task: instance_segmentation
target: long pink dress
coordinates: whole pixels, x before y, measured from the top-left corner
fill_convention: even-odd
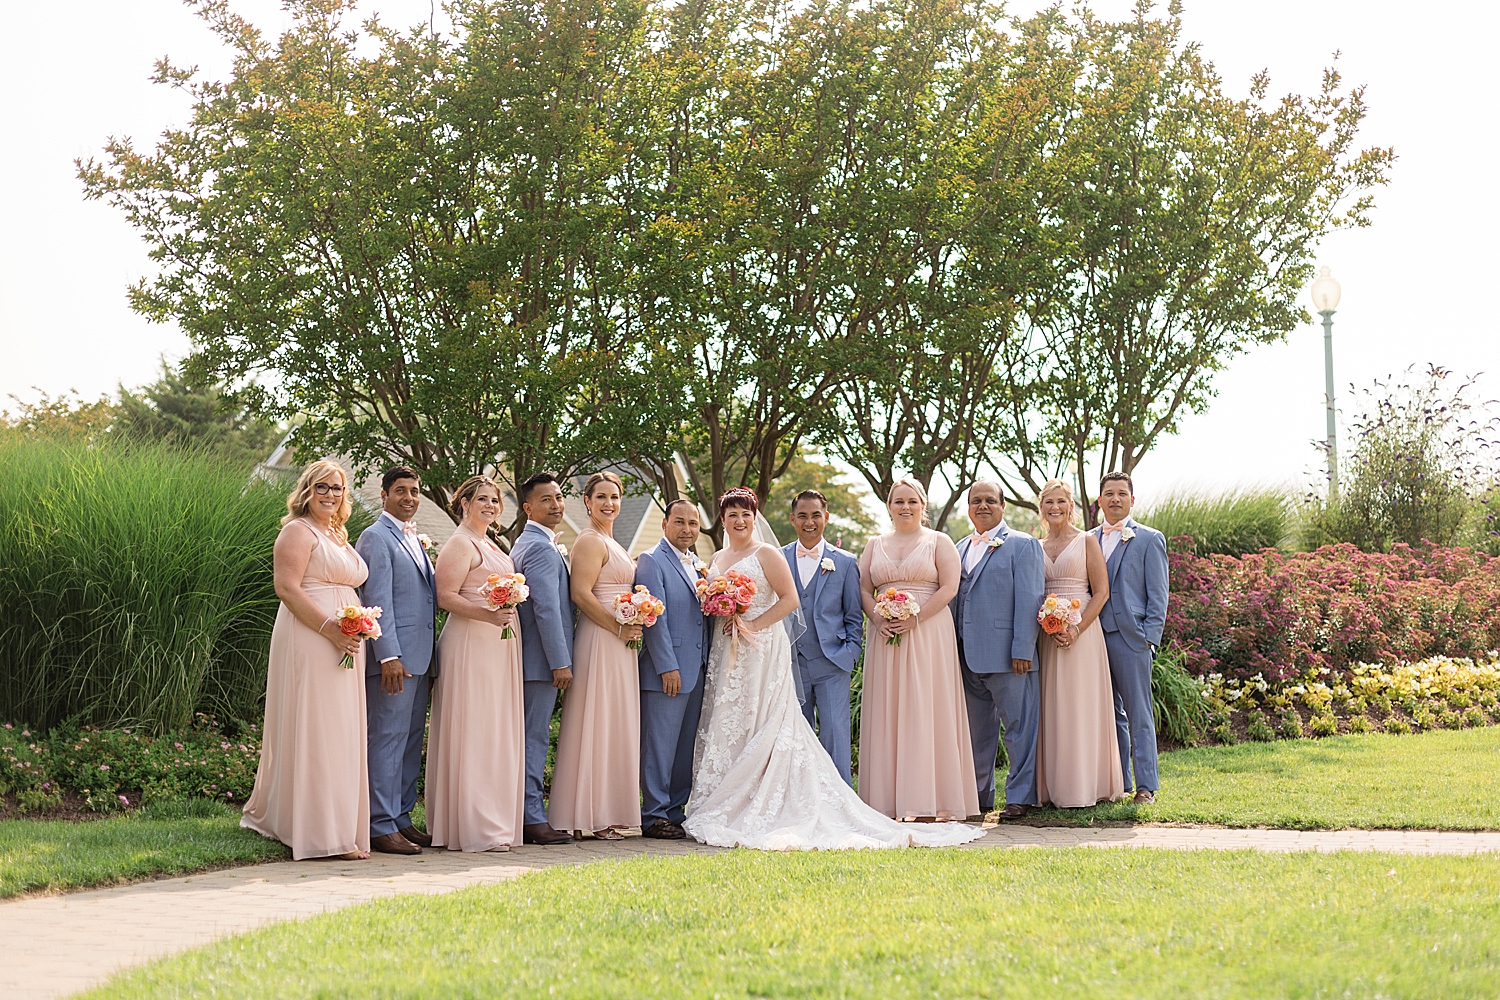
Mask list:
[[[860,797],[874,809],[896,819],[935,818],[960,821],[980,813],[967,714],[951,613],[946,607],[903,636],[899,645],[887,645],[871,627],[865,646],[858,783]],[[870,565],[872,580],[866,583],[875,588],[893,587],[910,592],[924,609],[940,584],[935,556],[938,533],[924,528],[924,537],[906,559],[897,564],[886,555],[883,539],[876,539]]]
[[[640,826],[640,754],[639,683],[637,656],[612,630],[606,631],[580,612],[574,642],[572,683],[565,692],[548,815],[550,825],[559,830],[600,831],[608,827],[626,828]],[[607,610],[617,596],[633,589],[634,566],[626,551],[612,539],[585,528],[604,540],[609,556],[591,593]]]
[[[263,743],[254,788],[243,809],[240,825],[290,846],[296,860],[340,855],[369,849],[369,804],[366,748],[365,643],[361,644],[350,670],[339,665],[343,654],[326,638],[302,623],[283,605],[279,607],[270,642]],[[367,579],[367,566],[351,545],[340,545],[304,520],[296,519],[281,529],[307,536],[317,542],[301,585],[327,616],[341,607],[360,604],[355,589]]]
[[[524,818],[525,764],[522,657],[519,618],[512,624],[512,638],[502,639],[504,627],[450,615],[439,639],[436,652],[440,669],[434,688],[429,729],[425,793],[427,824],[435,846],[468,852],[506,850],[519,842]],[[489,575],[514,573],[512,560],[489,541],[479,542],[462,530],[451,537],[445,546],[466,546],[480,555],[480,563],[467,574],[460,593],[480,604],[477,593]]]
[[[1084,630],[1069,649],[1061,649],[1049,636],[1039,636],[1041,706],[1037,769],[1038,801],[1065,808],[1085,807],[1123,796],[1124,788],[1115,725],[1113,696],[1105,640],[1097,619]],[[1054,561],[1044,554],[1044,571],[1048,593],[1064,598],[1078,598],[1085,607],[1092,596],[1088,580],[1085,535],[1081,531]]]

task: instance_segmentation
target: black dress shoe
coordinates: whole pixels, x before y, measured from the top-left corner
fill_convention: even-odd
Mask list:
[[[685,830],[679,825],[662,819],[642,828],[642,836],[647,838],[669,840],[679,840],[685,838]]]
[[[432,838],[430,833],[419,830],[413,826],[409,826],[398,831],[406,840],[421,847],[432,847]]]
[[[393,833],[371,838],[370,844],[372,849],[380,852],[401,855],[416,855],[421,853],[421,848],[409,841],[399,833]]]
[[[573,838],[566,832],[553,829],[549,824],[542,823],[538,824],[531,824],[523,826],[523,843],[536,844],[547,846],[571,843]]]
[[[1023,804],[1015,803],[1013,804],[1007,804],[1000,813],[1000,818],[1013,820],[1023,818],[1028,814],[1030,806]]]

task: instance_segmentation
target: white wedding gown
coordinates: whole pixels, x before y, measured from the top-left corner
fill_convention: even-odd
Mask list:
[[[714,846],[785,850],[956,846],[984,836],[983,829],[958,823],[921,824],[899,823],[869,808],[844,781],[801,712],[793,681],[791,640],[780,624],[738,642],[737,656],[731,658],[731,642],[716,622],[694,758],[695,771],[684,829],[698,841]],[[756,556],[751,555],[731,567],[755,579],[758,591],[744,618],[752,622],[777,600]]]

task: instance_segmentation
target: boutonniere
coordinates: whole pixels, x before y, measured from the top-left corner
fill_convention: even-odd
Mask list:
[[[435,563],[438,553],[438,551],[430,536],[424,533],[418,533],[416,537],[419,543],[429,559],[431,561]]]
[[[556,550],[562,557],[566,558],[568,555],[567,547],[561,542],[557,542],[555,545]]]
[[[709,568],[707,564],[697,557],[694,557],[693,566],[694,571],[701,576],[707,576]]]
[[[992,550],[1001,547],[1004,543],[1004,537],[997,537],[989,539],[986,547]]]
[[[1122,542],[1127,542],[1131,540],[1135,537],[1135,532],[1130,527],[1126,526],[1122,528],[1121,537]]]
[[[822,559],[820,564],[822,573],[831,572],[835,570],[835,561],[826,557]]]

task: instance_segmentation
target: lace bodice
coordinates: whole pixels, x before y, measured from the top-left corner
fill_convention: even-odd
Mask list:
[[[715,576],[722,575],[730,569],[744,574],[755,581],[757,590],[747,610],[741,614],[746,622],[752,622],[765,612],[778,601],[780,596],[772,588],[763,570],[758,551],[740,560],[725,570],[711,573]]]

